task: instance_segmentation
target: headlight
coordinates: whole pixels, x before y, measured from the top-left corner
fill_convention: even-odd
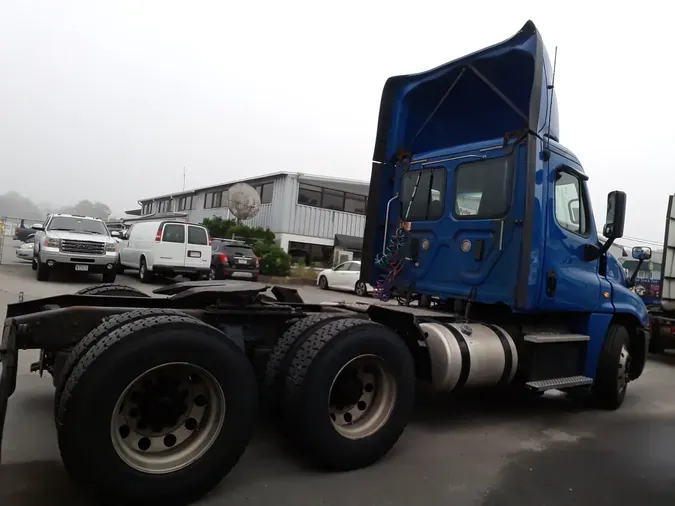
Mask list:
[[[117,244],[115,243],[106,243],[106,252],[117,252]]]
[[[61,241],[60,239],[52,238],[45,238],[44,243],[43,241],[43,246],[47,247],[58,248],[60,247]]]

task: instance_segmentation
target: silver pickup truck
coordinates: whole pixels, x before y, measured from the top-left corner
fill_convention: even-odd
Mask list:
[[[37,279],[41,281],[49,281],[50,274],[56,270],[61,270],[102,274],[104,283],[111,283],[115,281],[119,260],[118,244],[114,237],[119,236],[118,232],[110,232],[102,220],[96,218],[63,214],[51,214],[43,224],[36,224],[32,226],[36,231],[34,247],[33,268],[36,272]]]

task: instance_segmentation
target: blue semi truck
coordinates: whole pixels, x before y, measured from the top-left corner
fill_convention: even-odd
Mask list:
[[[188,503],[209,492],[236,463],[249,442],[260,398],[298,450],[323,467],[351,471],[382,459],[401,436],[412,414],[417,380],[427,381],[439,392],[486,386],[538,393],[555,389],[591,397],[598,405],[613,411],[623,404],[629,382],[642,375],[647,354],[649,317],[643,301],[627,287],[624,271],[607,249],[623,232],[627,195],[611,191],[600,242],[586,183],[588,178],[579,160],[560,141],[552,65],[536,27],[530,21],[510,39],[427,72],[390,78],[383,89],[372,171],[361,274],[376,287],[379,299],[397,298],[404,304],[305,303],[294,289],[243,282],[189,282],[157,288],[158,298],[121,285],[97,285],[76,293],[9,304],[0,345],[0,436],[16,385],[19,350],[40,350],[40,359],[31,369],[51,374],[55,386],[54,417],[63,464],[73,479],[106,503]]]

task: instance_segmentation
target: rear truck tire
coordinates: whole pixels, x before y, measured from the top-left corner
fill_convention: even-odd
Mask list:
[[[116,268],[118,274],[123,274],[125,269],[125,268],[121,262],[122,261],[118,261]]]
[[[98,326],[91,331],[73,347],[63,365],[59,371],[55,370],[54,375],[55,379],[54,414],[56,420],[61,397],[67,381],[76,366],[84,355],[97,343],[104,337],[123,326],[149,317],[168,316],[179,316],[190,317],[190,316],[173,309],[139,309],[111,316],[104,318]],[[138,294],[127,296],[148,297],[144,293],[139,291]],[[91,291],[97,287],[93,286],[88,294],[97,295]],[[85,292],[86,288],[76,293]],[[113,287],[100,287],[104,289]],[[112,285],[120,287],[122,285]],[[134,289],[130,287],[122,287]]]
[[[368,293],[366,284],[363,281],[359,280],[355,285],[355,294],[360,297],[365,297]]]
[[[106,273],[102,274],[102,282],[106,284],[112,284],[115,282],[117,273],[116,272],[112,272],[110,273]]]
[[[331,321],[345,317],[344,313],[316,313],[295,321],[285,330],[274,346],[267,362],[265,370],[265,384],[269,398],[270,406],[276,412],[283,402],[283,396],[285,389],[285,381],[288,370],[296,351],[303,343],[305,339],[320,327]],[[364,314],[363,319],[369,319]],[[353,318],[362,318],[357,315]]]
[[[284,422],[289,437],[314,461],[321,466],[342,471],[358,469],[372,464],[384,457],[399,439],[409,420],[415,399],[415,378],[413,358],[403,340],[391,329],[375,322],[349,318],[343,318],[323,325],[305,339],[294,355],[287,375],[284,403]]]
[[[625,327],[617,324],[611,324],[607,331],[600,354],[595,380],[591,390],[593,399],[599,407],[609,410],[616,410],[622,405],[625,399],[629,377],[627,373],[630,367],[629,340],[629,332]]]
[[[215,280],[222,279],[222,275],[219,275],[214,265],[212,265],[209,272],[208,279],[211,280]]]
[[[60,403],[58,417],[58,443],[65,468],[75,481],[84,485],[98,499],[107,504],[185,504],[193,502],[214,488],[239,460],[250,439],[257,412],[257,386],[252,366],[242,350],[222,332],[194,318],[174,315],[149,317],[126,324],[107,335],[87,352],[68,379]]]
[[[326,277],[324,276],[320,276],[318,283],[319,284],[319,288],[323,290],[328,290],[329,288],[328,282]]]
[[[38,281],[48,281],[50,277],[50,273],[49,268],[46,264],[42,263],[38,258],[36,262],[37,263],[36,270],[36,277]]]
[[[139,269],[139,278],[142,283],[148,283],[150,282],[152,277],[152,273],[148,271],[147,264],[146,260],[143,257],[140,262]]]
[[[103,284],[93,285],[82,289],[76,292],[77,295],[102,295],[115,296],[138,297],[150,297],[149,295],[131,286],[109,283]]]

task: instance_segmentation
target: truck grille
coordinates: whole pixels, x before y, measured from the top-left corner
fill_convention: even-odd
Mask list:
[[[69,240],[63,239],[61,242],[61,246],[60,250],[63,252],[87,254],[92,255],[101,255],[105,254],[105,243],[92,241]]]

